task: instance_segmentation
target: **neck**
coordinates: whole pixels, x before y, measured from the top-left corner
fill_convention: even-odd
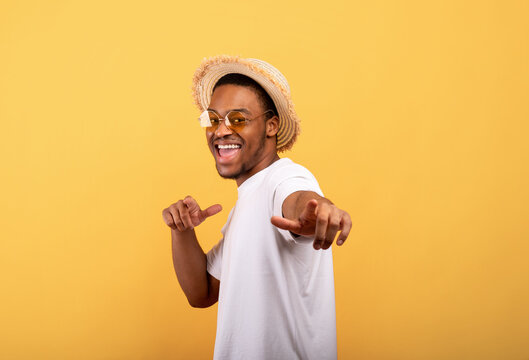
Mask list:
[[[252,176],[262,170],[266,168],[276,161],[280,159],[280,158],[277,153],[278,152],[273,151],[264,156],[263,158],[259,160],[255,166],[249,171],[237,178],[236,177],[236,182],[238,187],[245,181]]]

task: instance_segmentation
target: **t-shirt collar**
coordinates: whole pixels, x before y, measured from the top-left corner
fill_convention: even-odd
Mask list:
[[[239,196],[243,194],[243,193],[247,191],[245,190],[251,188],[253,184],[257,182],[261,179],[272,169],[277,166],[281,163],[287,161],[291,160],[290,159],[285,157],[286,158],[281,158],[278,160],[274,162],[267,167],[261,170],[253,175],[247,179],[237,188]]]

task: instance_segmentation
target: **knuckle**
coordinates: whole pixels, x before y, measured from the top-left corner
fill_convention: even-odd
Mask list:
[[[188,209],[188,207],[182,202],[179,207],[180,208],[178,208],[181,214],[183,214],[187,213]]]
[[[178,209],[180,201],[178,201],[176,202],[172,204],[171,204],[170,208],[174,209]]]
[[[340,224],[340,221],[337,219],[333,219],[330,221],[330,225],[331,227],[336,229],[339,228]]]
[[[332,244],[332,243],[334,240],[335,234],[331,234],[330,236],[326,237],[324,242],[327,244]]]

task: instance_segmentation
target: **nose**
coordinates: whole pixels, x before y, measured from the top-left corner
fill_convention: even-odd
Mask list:
[[[226,126],[225,120],[221,120],[219,125],[215,131],[216,138],[217,137],[223,137],[227,135],[233,134],[233,131]]]

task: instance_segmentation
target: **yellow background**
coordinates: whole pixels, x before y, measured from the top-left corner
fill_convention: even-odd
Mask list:
[[[205,251],[220,238],[220,229],[236,199],[235,182],[218,178],[190,97],[191,76],[203,57],[224,53],[261,58],[277,66],[289,80],[303,131],[293,151],[284,154],[312,170],[329,199],[350,212],[355,225],[347,243],[334,249],[339,359],[529,359],[529,141],[529,3],[525,1],[324,1],[204,1],[185,3],[174,1],[2,1],[0,7],[0,64],[1,248],[0,359],[208,359],[213,355],[217,308],[191,309],[178,285],[172,266],[169,229],[162,221],[161,210],[188,194],[195,196],[204,207],[219,202],[225,209],[197,229]]]

